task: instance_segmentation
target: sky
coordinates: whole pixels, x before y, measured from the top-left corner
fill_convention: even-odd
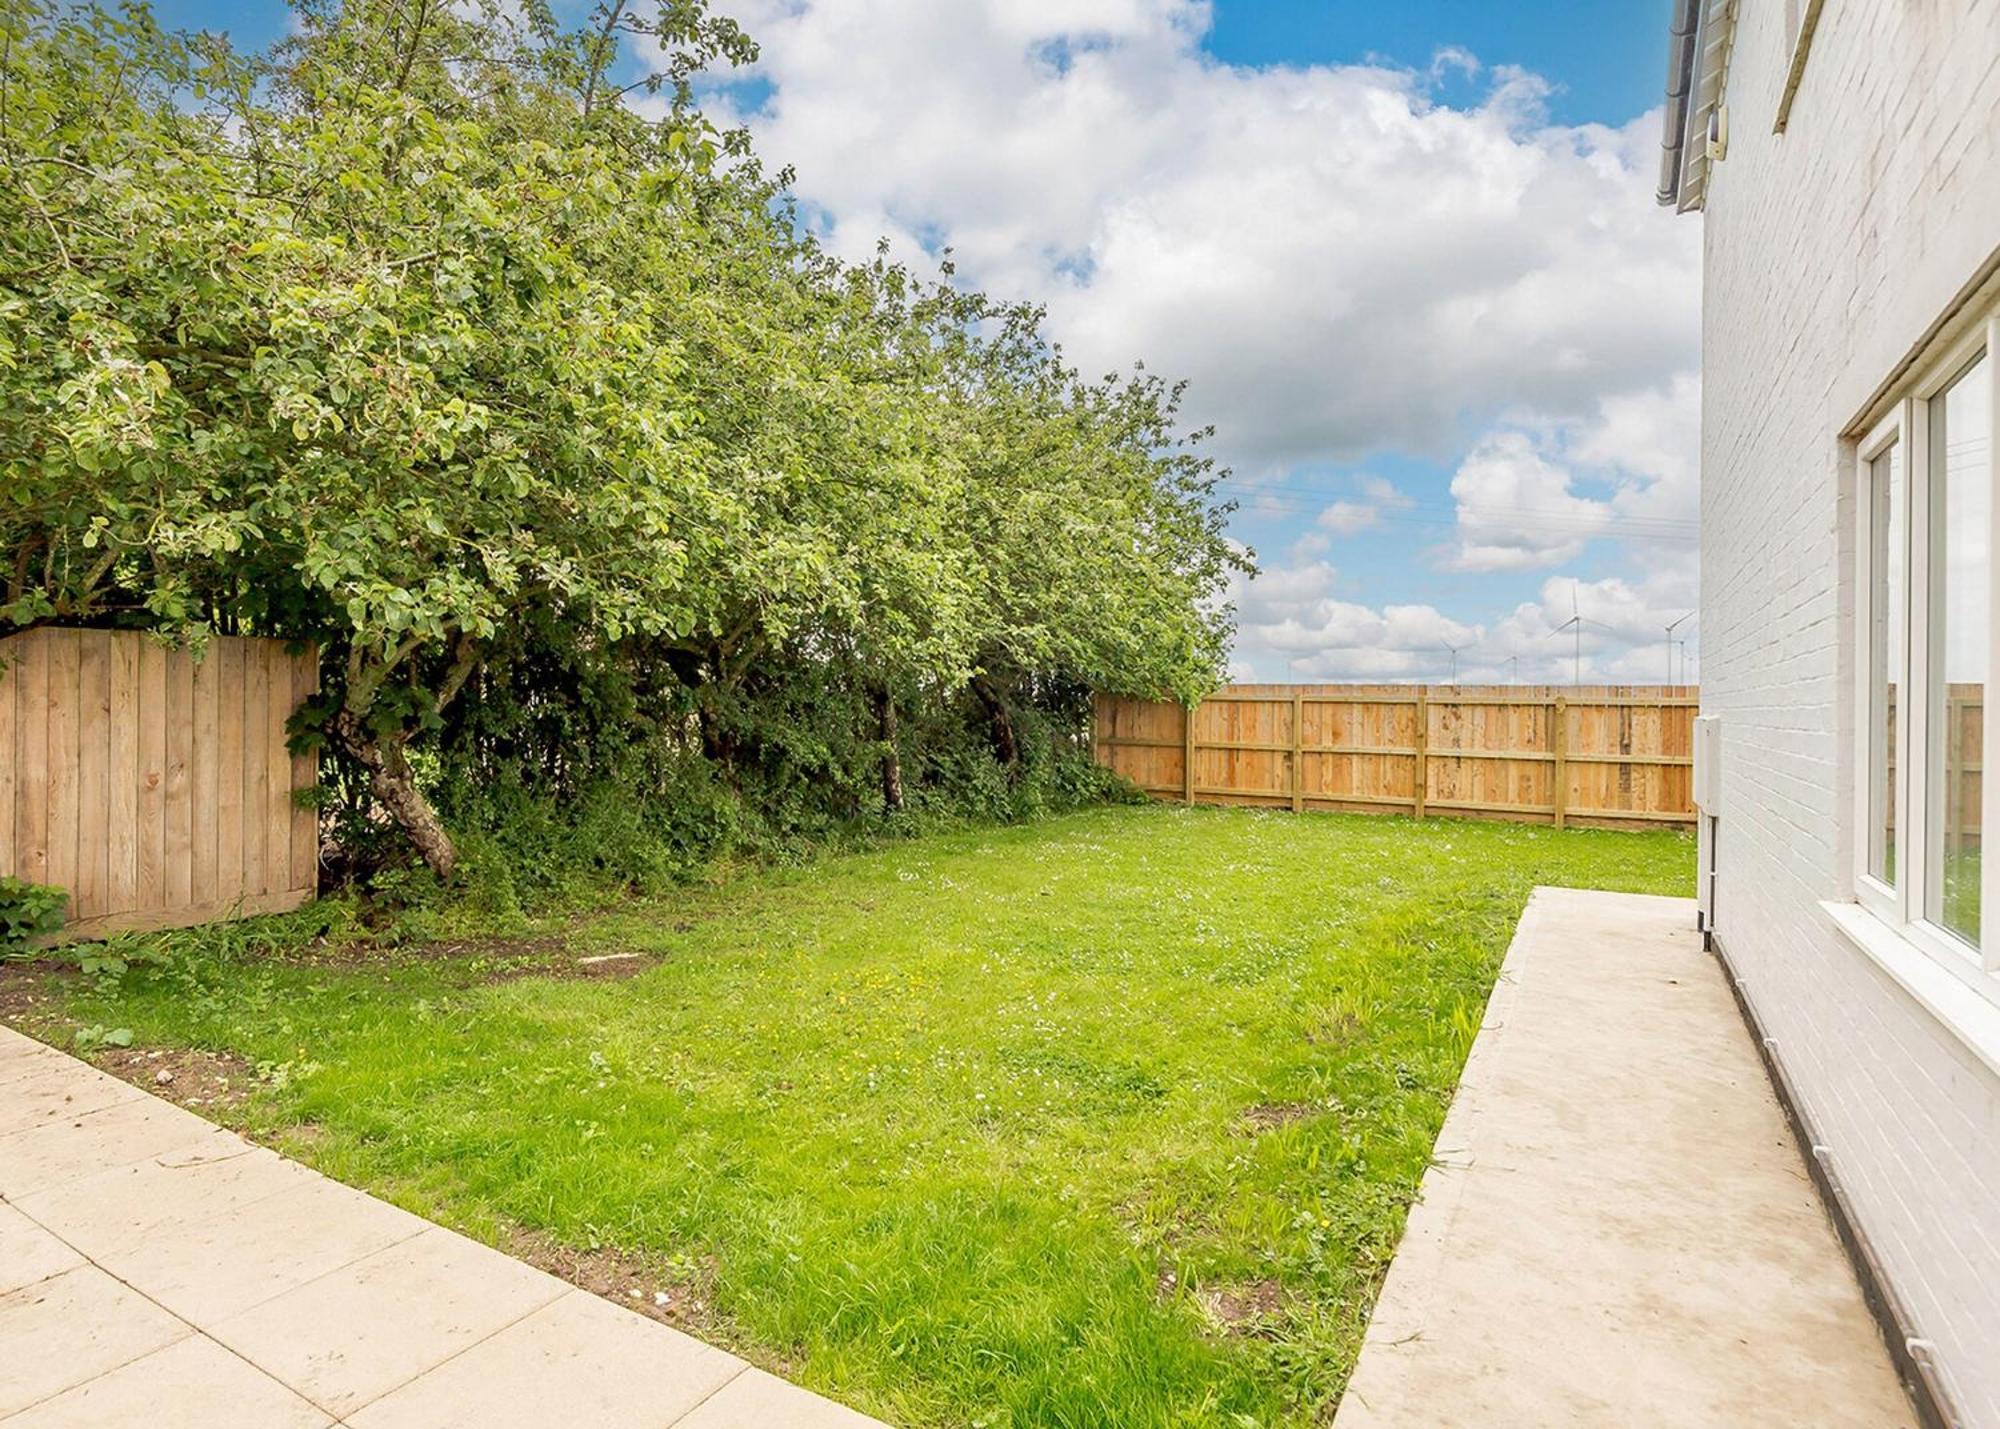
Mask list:
[[[719,120],[746,123],[769,166],[792,165],[802,212],[836,253],[866,258],[882,236],[913,265],[950,246],[961,278],[1001,298],[1043,301],[1052,333],[1087,373],[1144,365],[1188,382],[1187,417],[1216,430],[1209,451],[1230,468],[1231,531],[1259,568],[1229,592],[1238,620],[1231,674],[1261,680],[1658,681],[1699,675],[1698,621],[1665,629],[1696,606],[1700,220],[1654,207],[1667,7],[1621,0],[717,0],[762,46],[755,69],[706,93]],[[227,29],[247,48],[283,32],[282,4],[160,0],[164,22]]]

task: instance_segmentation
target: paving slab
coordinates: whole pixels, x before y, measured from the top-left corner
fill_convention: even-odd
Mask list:
[[[744,1361],[286,1159],[62,1054],[0,1027],[0,1423],[9,1429],[144,1423],[150,1429],[433,1429],[606,1424],[632,1429],[692,1422],[700,1429],[856,1429],[876,1422],[753,1369]]]
[[[1657,1426],[1904,1426],[1916,1422],[1717,963],[1702,949],[1691,901],[1539,888],[1521,920],[1335,1420],[1336,1429],[1378,1429],[1625,1424]]]
[[[428,1223],[400,1209],[320,1177],[314,1179],[223,1213],[184,1222],[171,1233],[92,1257],[105,1268],[174,1313],[206,1328],[419,1234]]]
[[[570,1290],[556,1301],[348,1418],[353,1429],[542,1429],[555,1424],[618,1425],[625,1429],[665,1429],[746,1370],[743,1361],[580,1290]]]
[[[45,1065],[53,1064],[62,1054],[32,1039],[17,1034],[9,1036],[0,1036],[0,1087],[25,1077]]]
[[[194,1144],[63,1181],[52,1187],[10,1199],[16,1207],[94,1259],[110,1257],[138,1248],[174,1241],[200,1226],[225,1219],[249,1205],[312,1182],[314,1173],[267,1150],[254,1146],[218,1127]],[[89,1151],[88,1138],[76,1139],[80,1158]]]
[[[82,1075],[59,1060],[46,1060],[27,1066],[5,1084],[5,1097],[0,1099],[0,1136],[82,1116],[117,1103],[136,1100],[146,1095],[137,1088],[85,1066]]]
[[[760,1429],[864,1429],[877,1421],[838,1406],[762,1370],[750,1369],[737,1376],[678,1422],[675,1429],[734,1429],[753,1424]]]
[[[278,1376],[323,1409],[342,1417],[394,1390],[571,1291],[569,1284],[434,1225],[413,1237],[336,1270],[214,1326],[210,1334],[248,1361]],[[350,1333],[330,1339],[320,1332],[328,1324],[351,1325]]]
[[[150,1429],[207,1429],[219,1425],[256,1425],[263,1429],[328,1429],[335,1421],[270,1376],[265,1375],[204,1336],[192,1335],[42,1402],[6,1421],[9,1429],[104,1429],[108,1426],[143,1425]]]
[[[216,1134],[216,1127],[202,1119],[154,1097],[143,1096],[56,1119],[0,1137],[0,1195],[17,1199],[96,1174],[105,1166],[120,1166],[196,1145]]]
[[[0,1297],[0,1420],[190,1335],[190,1327],[94,1266],[84,1264]]]
[[[82,1256],[67,1244],[12,1207],[0,1202],[0,1296],[32,1285],[84,1263]]]

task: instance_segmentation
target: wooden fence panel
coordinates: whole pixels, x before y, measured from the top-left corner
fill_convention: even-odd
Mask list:
[[[1182,796],[1186,781],[1184,724],[1185,711],[1169,702],[1115,700],[1101,695],[1095,701],[1094,730],[1098,760],[1117,770],[1147,792],[1157,795]]]
[[[65,937],[95,937],[119,930],[161,928],[295,907],[313,897],[317,876],[317,820],[291,796],[317,781],[315,756],[290,754],[285,723],[317,686],[317,659],[311,651],[290,652],[277,640],[216,637],[200,656],[138,633],[40,628],[0,639],[0,873],[64,887],[71,895]]]
[[[1190,714],[1172,703],[1100,695],[1096,701],[1095,758],[1158,797],[1303,810],[1337,809],[1619,826],[1692,823],[1692,731],[1698,691],[1683,686],[1453,687],[1241,684],[1219,691]]]

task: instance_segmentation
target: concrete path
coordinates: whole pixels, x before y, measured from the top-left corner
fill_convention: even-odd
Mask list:
[[[1690,901],[1541,888],[1524,914],[1370,1326],[1336,1429],[1463,1426],[1900,1426],[1915,1420],[1721,973],[1696,934]]]
[[[145,1424],[150,1429],[435,1429],[616,1425],[623,1429],[860,1429],[875,1422],[783,1382],[730,1355],[298,1165],[72,1058],[0,1027],[0,1422],[13,1429]]]

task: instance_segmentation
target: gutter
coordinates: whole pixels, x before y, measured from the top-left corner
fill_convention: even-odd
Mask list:
[[[1660,179],[1655,199],[1661,206],[1674,207],[1678,205],[1692,96],[1701,0],[1675,0],[1670,28]]]

